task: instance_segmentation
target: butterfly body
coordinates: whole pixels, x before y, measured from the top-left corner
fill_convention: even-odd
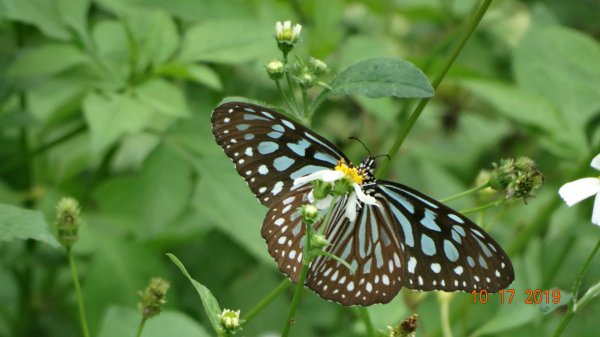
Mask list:
[[[325,256],[319,256],[312,261],[305,284],[322,297],[346,305],[366,305],[389,302],[403,286],[417,290],[471,291],[484,289],[492,293],[508,286],[514,278],[512,264],[504,251],[488,234],[463,215],[427,196],[406,186],[374,178],[375,160],[369,155],[356,168],[362,175],[361,190],[377,200],[377,205],[360,204],[353,219],[348,218],[345,210],[349,202],[356,202],[347,195],[340,197],[334,205],[329,223],[317,222],[314,227],[322,230],[330,244],[324,249],[348,263],[355,272],[335,260]],[[320,170],[333,170],[341,161],[354,168],[345,155],[327,140],[299,124],[274,111],[258,105],[239,102],[230,102],[219,105],[212,113],[213,133],[217,142],[232,160],[236,169],[262,204],[270,208],[262,225],[261,233],[280,270],[294,282],[298,280],[302,267],[305,230],[298,208],[309,201],[312,184],[294,185],[294,180]]]

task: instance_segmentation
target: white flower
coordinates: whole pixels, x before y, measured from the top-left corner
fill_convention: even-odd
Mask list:
[[[592,217],[592,223],[600,226],[600,177],[589,177],[580,179],[564,184],[559,190],[559,194],[569,207],[591,196],[596,195],[594,205]],[[595,169],[600,170],[600,153],[592,160],[591,165]]]
[[[228,309],[224,309],[220,315],[220,320],[223,327],[229,330],[237,329],[240,325],[240,310],[235,311]]]
[[[301,31],[302,27],[300,24],[296,24],[292,29],[291,21],[286,21],[283,23],[280,21],[278,21],[275,26],[276,34],[276,38],[278,42],[282,43],[286,43],[293,44],[297,42],[299,38]]]
[[[346,206],[345,215],[350,221],[354,221],[356,218],[356,214],[357,206],[360,207],[360,202],[370,205],[380,206],[375,198],[369,195],[365,194],[357,178],[358,174],[356,168],[350,168],[344,163],[341,162],[334,170],[328,169],[321,170],[302,177],[300,177],[294,180],[293,186],[302,185],[315,180],[320,180],[324,182],[332,184],[341,179],[349,179],[354,190],[349,192],[348,200]],[[320,199],[315,202],[313,192],[312,190],[308,195],[309,203],[315,203],[316,208],[323,209],[328,208],[331,204],[333,197],[332,195],[327,195],[324,199]],[[360,181],[362,181],[362,176],[360,176]]]

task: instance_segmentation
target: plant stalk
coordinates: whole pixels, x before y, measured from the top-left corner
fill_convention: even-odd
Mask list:
[[[74,257],[71,249],[67,249],[67,254],[72,276],[76,292],[77,302],[78,302],[79,314],[81,325],[82,330],[84,337],[90,337],[89,330],[85,310],[83,298],[81,291],[77,269]]]

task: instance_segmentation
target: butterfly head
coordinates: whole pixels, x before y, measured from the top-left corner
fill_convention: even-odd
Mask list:
[[[369,156],[364,159],[359,165],[360,166],[355,166],[351,163],[347,163],[342,157],[337,164],[334,169],[340,171],[344,173],[346,178],[352,182],[361,185],[369,184],[375,182],[374,175],[374,171],[376,164],[374,158]]]

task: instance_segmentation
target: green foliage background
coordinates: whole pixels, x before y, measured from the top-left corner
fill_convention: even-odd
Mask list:
[[[90,0],[0,0],[0,329],[1,336],[80,336],[75,295],[65,256],[52,235],[55,204],[63,196],[73,196],[82,202],[84,223],[75,249],[92,336],[132,336],[140,317],[136,311],[137,291],[143,289],[151,276],[161,276],[172,283],[165,312],[148,323],[143,336],[197,336],[211,336],[210,324],[193,287],[165,255],[168,251],[178,256],[191,275],[212,291],[222,307],[248,311],[282,280],[259,232],[266,210],[256,201],[210,134],[210,112],[224,96],[243,96],[284,106],[263,66],[279,54],[273,37],[275,21],[291,19],[304,25],[298,54],[322,58],[337,74],[352,63],[378,56],[409,59],[433,79],[444,61],[475,1],[391,0],[346,1]],[[593,1],[495,1],[392,163],[386,176],[439,199],[472,187],[478,172],[504,157],[526,155],[537,161],[547,183],[526,206],[516,201],[473,218],[483,225],[491,224],[491,234],[509,252],[516,268],[514,303],[501,305],[498,295],[491,295],[488,304],[473,304],[472,294],[456,293],[452,298],[450,316],[454,336],[551,336],[565,309],[525,304],[525,289],[561,289],[566,299],[577,273],[600,235],[599,228],[590,224],[591,201],[568,209],[556,194],[560,185],[580,177],[598,175],[588,168],[590,159],[600,151],[600,24],[600,5]],[[373,99],[360,96],[335,96],[324,102],[316,113],[312,128],[341,147],[356,162],[365,155],[363,147],[347,138],[356,135],[376,154],[385,153],[416,102],[389,98]],[[306,290],[291,333],[296,336],[361,336],[365,329],[355,310],[324,301]],[[368,308],[376,328],[384,330],[415,311],[420,316],[419,336],[441,336],[439,298],[404,290],[389,304]],[[267,336],[280,334],[292,292],[278,298],[240,333],[245,336]],[[593,301],[578,313],[564,335],[596,337],[600,302]],[[600,280],[597,257],[582,282],[584,291]],[[478,205],[474,198],[451,203],[460,210]]]

